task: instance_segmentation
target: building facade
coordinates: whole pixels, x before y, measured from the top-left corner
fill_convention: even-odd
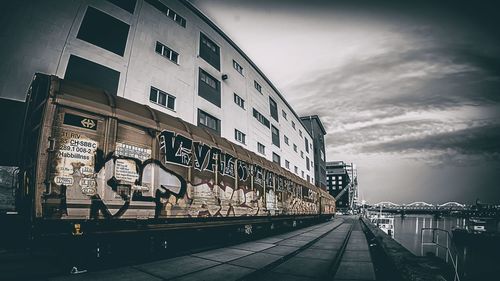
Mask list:
[[[346,171],[350,179],[351,188],[349,197],[350,207],[351,209],[354,208],[359,205],[358,182],[358,176],[357,165],[353,163],[347,163],[346,166]]]
[[[300,118],[302,122],[311,135],[313,140],[313,145],[314,163],[310,164],[314,166],[314,171],[315,185],[325,190],[327,185],[326,178],[326,170],[325,147],[325,143],[324,136],[326,135],[326,131],[318,115],[313,115],[309,116],[304,116]]]
[[[39,1],[22,0],[5,3],[3,19],[2,41],[0,94],[3,98],[22,99],[35,72],[57,75],[68,80],[73,80],[146,105],[196,125],[210,129],[214,133],[265,157],[312,183],[317,182],[312,162],[316,167],[313,146],[313,138],[296,113],[272,83],[234,42],[199,10],[185,0],[61,0]]]
[[[332,196],[336,198],[336,205],[338,209],[348,209],[350,201],[350,192],[346,189],[351,181],[351,178],[346,167],[346,163],[342,161],[332,161],[326,163],[327,190]]]

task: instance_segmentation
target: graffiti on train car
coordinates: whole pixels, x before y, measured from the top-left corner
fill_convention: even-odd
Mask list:
[[[55,175],[52,180],[59,187],[60,193],[54,197],[61,198],[60,203],[55,209],[59,209],[59,217],[96,219],[129,218],[197,217],[210,216],[251,216],[283,214],[314,213],[318,211],[317,197],[313,191],[306,187],[297,184],[254,163],[248,163],[218,148],[208,145],[172,131],[164,130],[156,138],[160,156],[158,160],[153,157],[150,148],[117,141],[114,151],[105,155],[98,143],[82,135],[76,136],[70,133],[59,140],[60,146],[55,153],[58,158]],[[55,212],[46,207],[45,217],[54,217]]]

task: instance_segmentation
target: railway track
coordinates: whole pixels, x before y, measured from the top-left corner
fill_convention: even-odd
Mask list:
[[[321,248],[325,248],[326,244],[330,243],[332,247],[326,247],[330,250],[334,250],[336,253],[329,263],[325,271],[321,272],[316,278],[320,280],[332,280],[334,277],[338,269],[351,235],[353,227],[353,222],[350,220],[340,222],[340,223],[327,232],[321,235],[294,251],[284,256],[278,260],[247,275],[239,279],[239,281],[268,280],[275,280],[276,276],[275,272],[280,272],[279,267],[295,257],[299,257],[308,251],[322,251]],[[301,235],[300,233],[295,236],[288,239],[292,239]]]
[[[341,227],[347,225],[343,222],[340,223],[327,232],[321,235],[287,255],[286,255],[274,262],[253,272],[250,274],[239,279],[240,281],[249,280],[261,280],[267,274],[287,261],[309,249],[316,243],[329,234],[335,230]],[[301,235],[302,234],[298,234],[289,238],[292,239]],[[346,241],[350,235],[349,231],[346,236]]]

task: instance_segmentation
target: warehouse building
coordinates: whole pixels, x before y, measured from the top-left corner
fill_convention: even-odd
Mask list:
[[[311,183],[316,183],[313,138],[296,113],[272,83],[232,40],[200,11],[187,1],[181,0],[62,0],[40,1],[23,0],[6,2],[3,16],[2,46],[0,72],[2,76],[0,94],[3,99],[22,99],[35,72],[55,75],[69,80],[73,80],[143,104],[207,129],[275,162]]]

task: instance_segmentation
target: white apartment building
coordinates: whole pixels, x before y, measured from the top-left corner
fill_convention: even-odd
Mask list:
[[[207,127],[214,133],[265,157],[314,184],[314,165],[313,140],[293,109],[272,83],[231,39],[200,11],[185,0],[54,0],[36,1],[21,0],[8,3],[2,20],[0,62],[0,94],[3,98],[20,99],[26,91],[35,72],[51,74],[70,80],[75,80],[151,107],[196,125]]]

